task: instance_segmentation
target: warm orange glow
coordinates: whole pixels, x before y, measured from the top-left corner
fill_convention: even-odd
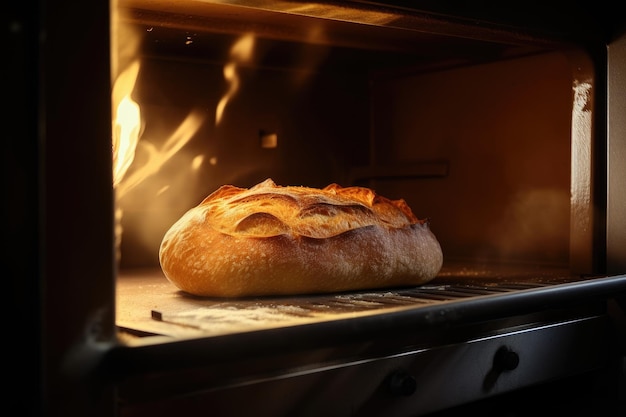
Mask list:
[[[117,108],[114,130],[116,138],[113,143],[118,144],[114,150],[114,185],[118,185],[121,179],[133,161],[136,147],[139,138],[140,116],[140,110],[138,104],[133,101],[129,96],[125,96],[120,103]]]
[[[191,166],[192,170],[196,171],[199,170],[203,163],[204,159],[204,155],[197,155],[197,156],[193,158]]]
[[[136,85],[140,67],[139,61],[133,61],[115,80],[112,96],[112,102],[114,111],[113,130],[113,175],[117,200],[121,199],[132,189],[154,174],[187,143],[197,131],[203,121],[203,117],[199,111],[190,113],[159,150],[148,140],[140,140],[142,131],[141,127],[143,122],[140,107],[131,97]],[[133,162],[139,147],[147,156],[147,162],[141,166],[135,166],[131,174],[127,176],[127,171]],[[199,169],[203,159],[196,161],[195,170]]]
[[[177,130],[171,135],[160,149],[156,147],[148,141],[143,141],[140,143],[143,151],[147,152],[148,158],[145,164],[133,170],[132,174],[126,177],[119,185],[117,189],[117,197],[121,198],[129,191],[138,185],[150,176],[158,172],[162,166],[182,149],[195,134],[205,118],[200,111],[192,111],[179,126]]]
[[[130,96],[134,88],[139,70],[139,62],[134,62],[128,69],[121,74],[116,81],[113,89],[112,100],[115,111],[113,122],[113,180],[114,186],[118,186],[134,159],[135,151],[140,135],[141,112],[138,104],[132,100]]]
[[[228,82],[228,90],[221,99],[216,108],[215,123],[219,124],[223,116],[226,106],[239,89],[239,78],[237,72],[238,65],[247,62],[251,58],[254,46],[254,36],[251,34],[246,34],[240,38],[231,48],[230,53],[230,61],[224,67],[223,72],[225,80]]]

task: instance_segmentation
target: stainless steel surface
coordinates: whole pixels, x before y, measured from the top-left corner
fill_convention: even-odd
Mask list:
[[[521,28],[515,31],[503,30],[502,25],[489,22],[427,13],[400,7],[392,7],[372,2],[327,1],[322,3],[293,1],[246,0],[242,1],[203,1],[185,0],[174,3],[158,0],[118,0],[119,8],[129,12],[123,17],[140,23],[158,26],[185,28],[198,34],[207,30],[230,34],[253,33],[259,37],[308,43],[398,51],[421,51],[424,56],[430,58],[448,56],[467,57],[480,51],[488,52],[517,51],[521,53],[539,50],[543,47],[553,47],[564,39],[541,37],[532,31]]]

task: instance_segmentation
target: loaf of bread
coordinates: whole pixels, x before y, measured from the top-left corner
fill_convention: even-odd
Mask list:
[[[297,186],[277,186],[270,178],[248,189],[224,185],[182,216],[166,233],[161,244],[159,256],[162,269],[166,277],[181,290],[197,296],[230,297],[324,293],[422,284],[434,278],[442,267],[443,257],[441,247],[426,221],[418,220],[404,200],[390,200],[365,187],[344,187],[332,184],[322,189]]]

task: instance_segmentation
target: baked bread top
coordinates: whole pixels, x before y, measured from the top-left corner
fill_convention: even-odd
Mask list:
[[[373,190],[363,187],[342,187],[336,184],[332,184],[320,189],[298,186],[277,186],[270,178],[248,189],[225,185],[207,197],[200,205],[209,207],[206,213],[212,227],[222,233],[234,236],[257,237],[262,238],[286,234],[321,239],[333,237],[348,231],[374,225],[396,228],[406,227],[423,221],[418,220],[404,200],[391,200],[376,194]]]

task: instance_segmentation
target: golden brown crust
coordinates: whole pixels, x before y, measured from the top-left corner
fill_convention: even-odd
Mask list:
[[[160,250],[160,262],[166,277],[182,290],[195,295],[223,297],[320,293],[420,284],[435,278],[442,264],[442,253],[439,244],[426,223],[417,219],[403,200],[389,200],[364,187],[341,187],[333,183],[323,189],[278,186],[269,179],[249,189],[224,185],[176,222],[165,235]]]

